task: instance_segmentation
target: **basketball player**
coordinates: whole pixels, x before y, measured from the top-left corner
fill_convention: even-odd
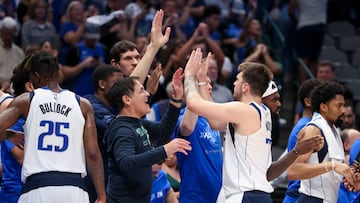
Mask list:
[[[349,166],[345,162],[343,146],[340,136],[334,124],[337,119],[344,115],[344,90],[342,86],[334,82],[327,81],[316,87],[311,95],[311,104],[314,111],[312,119],[303,130],[303,134],[299,134],[298,138],[309,138],[320,134],[324,136],[325,142],[316,149],[316,153],[309,152],[298,157],[294,164],[289,167],[288,172],[288,176],[290,180],[301,180],[299,189],[300,195],[296,202],[302,203],[303,202],[309,203],[314,202],[336,202],[338,198],[338,192],[343,176],[352,186],[355,176]]]
[[[27,60],[24,67],[30,70],[30,81],[39,88],[30,93],[25,93],[15,98],[6,111],[0,114],[0,136],[2,141],[5,137],[3,132],[20,118],[25,118],[24,130],[25,136],[24,159],[22,173],[22,179],[24,186],[19,202],[52,202],[55,200],[58,202],[89,202],[89,198],[85,189],[85,185],[82,177],[86,176],[86,167],[88,170],[94,183],[98,197],[96,202],[106,202],[106,197],[104,187],[104,179],[102,161],[97,142],[95,125],[92,108],[88,101],[83,98],[79,97],[70,91],[60,89],[58,82],[59,66],[55,58],[46,52],[34,52]]]
[[[199,94],[196,87],[195,77],[198,71],[200,65],[202,56],[200,49],[193,51],[187,64],[185,70],[185,92],[187,108],[194,113],[205,116],[208,119],[215,119],[225,122],[231,122],[234,130],[233,133],[227,132],[224,145],[223,182],[222,193],[218,196],[223,196],[223,200],[218,202],[272,202],[270,194],[274,190],[268,181],[278,176],[295,160],[297,156],[306,152],[313,150],[314,145],[322,141],[320,136],[311,140],[306,140],[302,143],[298,145],[282,159],[276,162],[272,163],[271,150],[271,122],[270,111],[261,101],[262,96],[267,88],[272,76],[270,69],[263,65],[258,63],[244,63],[239,66],[240,71],[234,83],[234,96],[237,101],[219,104],[203,100]],[[196,81],[199,83],[203,81]]]

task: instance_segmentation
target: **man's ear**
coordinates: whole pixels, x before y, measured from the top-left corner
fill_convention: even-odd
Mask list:
[[[131,98],[129,96],[125,95],[123,95],[122,98],[123,103],[125,104],[129,104],[131,102]]]
[[[115,59],[111,59],[110,63],[112,63],[110,64],[114,66],[117,67],[117,63]]]
[[[35,89],[32,83],[30,82],[26,82],[25,85],[25,90],[26,92],[30,92],[34,90]]]
[[[250,87],[248,83],[243,83],[242,86],[242,91],[245,92],[250,92]]]
[[[101,79],[101,80],[98,81],[98,87],[102,90],[104,90],[105,86],[105,81]]]
[[[327,104],[323,103],[321,103],[320,106],[320,111],[323,112],[327,112],[328,111],[328,107]]]
[[[310,108],[311,106],[311,99],[307,97],[305,99],[304,97],[304,102],[305,106]]]

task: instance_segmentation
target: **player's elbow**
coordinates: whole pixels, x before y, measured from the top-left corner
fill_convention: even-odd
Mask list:
[[[291,180],[298,180],[299,179],[298,174],[294,168],[290,167],[288,169],[288,179]]]
[[[191,134],[193,132],[194,128],[194,124],[188,123],[182,123],[180,127],[180,134],[183,136],[187,136]]]
[[[100,152],[98,148],[93,148],[95,149],[86,150],[86,157],[87,161],[93,162],[94,161],[98,161],[100,159],[101,161],[101,156]]]

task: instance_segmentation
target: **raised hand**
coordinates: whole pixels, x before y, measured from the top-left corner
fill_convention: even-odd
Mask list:
[[[184,94],[183,81],[184,76],[182,68],[178,68],[173,75],[172,80],[172,85],[173,93],[172,97],[175,99],[180,100],[182,99]]]
[[[165,34],[163,34],[162,29],[163,18],[164,16],[164,12],[161,8],[159,11],[157,11],[152,22],[151,35],[151,39],[150,43],[154,44],[152,45],[159,49],[160,48],[168,42],[171,30],[170,27],[167,27],[165,31]]]
[[[156,67],[152,72],[151,75],[146,76],[148,77],[146,85],[146,89],[149,93],[153,95],[157,92],[158,88],[159,80],[162,74],[162,67],[161,63],[158,63]]]
[[[324,144],[324,140],[323,136],[319,135],[316,135],[316,136],[305,139],[306,138],[301,139],[301,138],[297,140],[297,142],[295,146],[296,151],[301,155],[302,154],[309,153],[307,152],[312,152],[316,149],[317,149],[319,145],[323,145]]]
[[[209,52],[205,61],[205,62],[202,63],[198,72],[196,76],[197,82],[208,82],[208,65],[210,61],[212,56],[211,52]]]
[[[196,48],[198,49],[192,51],[189,59],[185,67],[185,69],[184,74],[185,72],[185,77],[190,76],[196,77],[194,76],[196,76],[200,67],[202,63],[202,53],[200,48]]]

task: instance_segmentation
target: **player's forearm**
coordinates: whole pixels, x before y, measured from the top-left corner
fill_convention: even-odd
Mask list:
[[[271,165],[268,169],[267,172],[267,180],[270,181],[276,178],[282,174],[296,159],[298,155],[293,151],[291,151],[288,153],[283,157],[281,159],[274,162]]]
[[[139,81],[143,84],[145,80],[150,68],[154,58],[159,49],[158,47],[155,47],[151,42],[148,46],[144,55],[134,70],[131,74],[131,76],[134,76],[139,78]]]
[[[87,160],[87,167],[97,193],[98,199],[105,200],[106,200],[105,186],[104,181],[104,172],[102,159],[99,152],[96,156],[90,157],[88,155]]]
[[[288,176],[289,180],[297,180],[313,178],[314,177],[320,175],[332,170],[331,162],[327,162],[318,164],[300,163],[295,163],[289,167],[288,172]],[[326,164],[326,168],[325,166]]]
[[[179,131],[182,136],[189,136],[194,130],[198,117],[198,116],[199,115],[195,114],[187,109],[186,110],[183,117],[181,122]]]
[[[222,131],[226,130],[227,124],[227,122],[220,121],[212,119],[207,119],[210,125],[210,126],[213,130],[217,130]],[[209,92],[209,90],[207,84],[206,85],[202,85],[198,86],[198,89],[199,93],[204,100],[209,101],[213,101],[212,97]]]

